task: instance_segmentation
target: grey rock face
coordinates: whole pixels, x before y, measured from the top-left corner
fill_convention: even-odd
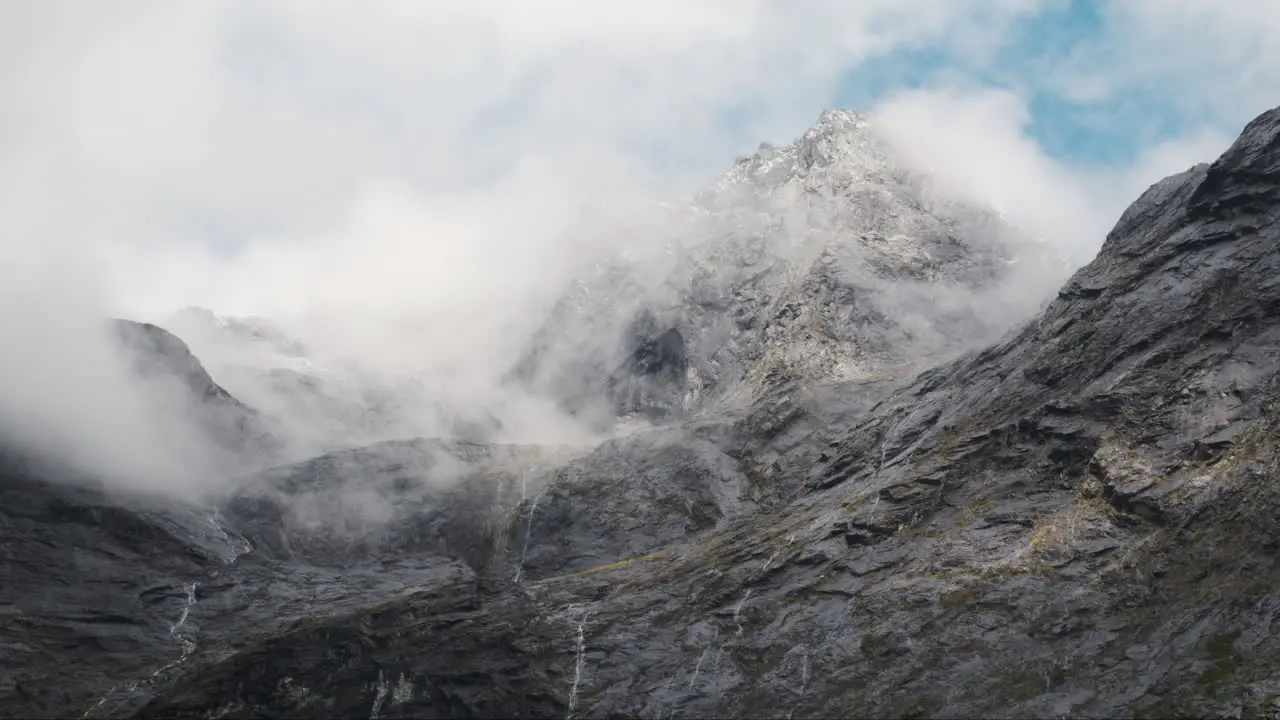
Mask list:
[[[4,451],[0,456],[0,668],[0,715],[7,717],[78,717],[117,686],[120,690],[145,682],[150,674],[185,655],[196,624],[176,626],[189,602],[192,583],[237,554],[222,530],[210,524],[208,514],[143,497],[124,497],[93,487],[91,478],[70,477],[67,469]],[[113,712],[115,701],[107,697],[103,707]]]
[[[633,334],[633,350],[621,366],[606,380],[605,392],[618,415],[641,415],[651,420],[660,421],[681,416],[683,409],[683,401],[687,391],[687,348],[683,337],[677,328],[669,328],[660,332],[648,328],[640,333]]]
[[[230,406],[240,406],[239,402],[213,381],[200,362],[183,342],[171,333],[154,325],[117,320],[115,326],[119,338],[132,357],[134,370],[145,378],[168,376],[181,380],[192,394],[201,399],[213,401]]]
[[[692,438],[680,431],[660,431],[607,441],[589,454],[559,469],[537,494],[522,504],[508,553],[517,578],[536,580],[628,560],[725,524],[754,508],[750,483],[733,460],[712,443]]]
[[[11,556],[1,588],[0,649],[19,671],[1,686],[4,712],[162,717],[922,717],[1270,717],[1280,706],[1280,648],[1271,629],[1280,606],[1275,557],[1280,544],[1276,405],[1280,383],[1280,119],[1280,108],[1257,118],[1221,159],[1156,184],[1124,213],[1095,261],[1078,272],[1039,316],[999,343],[916,373],[810,384],[793,377],[749,389],[747,402],[732,412],[691,417],[673,427],[614,440],[586,453],[539,459],[535,493],[517,493],[503,463],[527,450],[428,442],[374,448],[346,466],[336,456],[278,470],[228,502],[216,523],[226,541],[201,530],[190,507],[146,509],[40,482],[18,467],[0,485],[0,548],[24,547],[47,574]],[[364,544],[337,544],[335,535],[288,521],[290,506],[329,502],[334,518],[354,511],[343,490],[367,487],[391,501],[387,512],[355,516],[393,530],[359,527]],[[143,610],[138,536],[156,537],[147,569],[170,588],[196,583],[190,600]],[[433,486],[432,475],[449,462],[496,481]],[[56,581],[85,567],[105,579],[90,604],[83,587]],[[136,638],[125,646],[97,609],[117,610]],[[69,638],[108,638],[60,667]],[[102,624],[91,630],[67,614],[82,607]],[[476,532],[497,510],[495,532]]]
[[[504,548],[519,504],[543,490],[553,467],[583,451],[537,447],[497,446],[455,441],[414,440],[386,442],[354,450],[334,452],[302,463],[271,469],[247,480],[220,509],[223,519],[243,533],[265,557],[317,566],[341,568],[423,554],[461,558],[478,571],[488,568]]]
[[[903,169],[863,114],[830,110],[801,138],[787,148],[766,147],[739,162],[689,204],[667,206],[646,244],[598,266],[566,293],[513,371],[514,379],[577,407],[603,394],[609,372],[635,349],[624,331],[638,316],[682,334],[688,369],[684,409],[695,412],[751,401],[757,389],[790,379],[806,382],[868,378],[913,360],[940,358],[990,341],[1028,314],[1006,312],[996,299],[1016,262],[1021,276],[1056,284],[1065,278],[1065,267],[1042,245],[1022,236],[989,210],[946,199],[926,188],[926,179]]]

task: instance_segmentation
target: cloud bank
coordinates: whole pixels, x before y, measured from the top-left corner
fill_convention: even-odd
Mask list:
[[[871,108],[909,158],[1086,261],[1117,214],[1148,182],[1215,155],[1280,83],[1280,20],[1271,3],[1132,0],[1093,3],[1101,27],[1049,67],[1028,57],[1024,73],[1004,50],[1037,16],[1073,5],[1063,0],[655,0],[645,3],[604,0],[373,0],[357,3],[311,0],[81,3],[47,0],[0,8],[0,82],[8,111],[0,117],[0,244],[5,360],[0,417],[10,427],[37,416],[72,442],[104,421],[64,424],[62,417],[113,418],[121,429],[140,421],[116,400],[97,401],[113,372],[90,319],[114,314],[158,321],[187,304],[289,321],[313,343],[391,369],[410,367],[443,378],[460,397],[483,394],[578,264],[631,239],[565,230],[589,206],[624,207],[654,193],[686,193],[763,139],[785,143],[842,96],[860,68],[925,52],[947,57],[946,70],[914,85],[892,85],[877,94]],[[1048,153],[1036,137],[1032,98],[1047,92],[1103,123],[1147,129],[1123,99],[1139,85],[1185,122],[1140,140],[1139,152],[1122,164],[1099,166]]]

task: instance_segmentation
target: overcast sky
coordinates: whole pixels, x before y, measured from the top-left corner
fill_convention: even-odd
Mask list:
[[[571,252],[550,238],[584,202],[695,187],[763,140],[788,143],[828,106],[849,105],[874,111],[921,163],[977,191],[1016,222],[1087,259],[1124,205],[1157,178],[1215,156],[1252,116],[1280,100],[1280,6],[1273,0],[504,0],[166,0],[94,2],[34,0],[0,4],[0,82],[5,94],[0,175],[6,272],[88,299],[107,312],[145,313],[196,302],[230,313],[295,311],[328,303],[376,310],[416,304],[432,308],[494,293]]]

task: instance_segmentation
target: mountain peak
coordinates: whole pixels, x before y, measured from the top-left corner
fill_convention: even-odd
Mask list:
[[[880,173],[889,165],[887,150],[871,130],[871,124],[867,113],[848,109],[830,109],[822,112],[814,123],[800,137],[783,147],[764,141],[752,155],[741,157],[703,193],[704,200],[745,188],[751,188],[759,192],[775,191],[793,183],[812,184],[805,182],[817,172],[833,167],[842,177],[859,178]]]
[[[689,218],[669,225],[680,249],[669,257],[621,258],[607,275],[588,278],[566,291],[515,366],[521,383],[555,398],[598,398],[607,374],[667,329],[681,338],[683,378],[667,378],[688,391],[680,406],[688,413],[711,412],[759,389],[792,381],[838,381],[884,375],[885,369],[951,353],[994,337],[1035,310],[1033,302],[995,308],[988,297],[1007,291],[1016,264],[1019,278],[1042,277],[1052,284],[1065,279],[1067,271],[1044,243],[1031,243],[988,208],[938,197],[878,138],[866,113],[841,108],[823,111],[812,126],[787,146],[763,142],[752,156],[739,159],[687,207]],[[621,331],[635,314],[650,311],[662,321],[642,338]]]
[[[869,125],[869,115],[862,111],[844,108],[834,108],[822,111],[817,120],[806,134],[835,130],[846,131],[863,129]]]

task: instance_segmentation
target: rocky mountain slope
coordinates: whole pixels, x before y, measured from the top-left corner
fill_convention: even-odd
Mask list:
[[[932,364],[958,351],[986,344],[1031,313],[1025,298],[1033,284],[1055,285],[1066,278],[1066,264],[1047,246],[1021,234],[988,208],[955,199],[903,164],[862,113],[840,110],[825,112],[803,136],[784,149],[763,144],[756,154],[742,159],[688,204],[668,204],[645,243],[600,264],[566,293],[513,371],[514,380],[564,401],[574,412],[678,418],[751,404],[762,390],[789,381],[813,382],[875,378],[904,365]],[[616,373],[629,355],[666,332],[684,347],[685,361],[658,381],[616,393]],[[1001,302],[1003,292],[1017,294],[1019,302]]]
[[[1276,411],[1280,377],[1280,108],[1256,118],[1221,158],[1155,184],[1122,215],[1094,262],[1077,272],[1039,315],[995,344],[916,373],[810,374],[809,370],[753,386],[747,359],[731,367],[746,399],[732,414],[695,402],[683,421],[586,448],[551,449],[420,439],[344,451],[259,474],[212,508],[111,495],[7,454],[0,485],[0,714],[16,716],[156,717],[1063,717],[1277,716],[1280,712],[1280,652],[1270,626],[1280,607],[1275,559],[1280,542]],[[681,332],[691,375],[706,360],[682,325],[665,321],[658,307],[653,322]],[[633,374],[670,354],[671,342],[616,365]]]

